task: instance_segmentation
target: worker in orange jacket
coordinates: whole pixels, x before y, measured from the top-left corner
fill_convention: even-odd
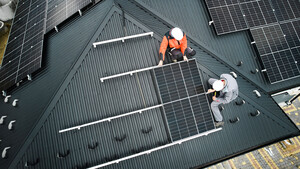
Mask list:
[[[159,53],[159,58],[160,60],[158,65],[163,65],[163,63],[165,60],[165,55],[166,51],[169,52],[172,61],[175,62],[182,60],[188,60],[188,57],[193,56],[196,54],[196,51],[189,47],[187,47],[187,40],[186,35],[180,28],[174,27],[176,28],[173,28],[165,34],[161,43]]]

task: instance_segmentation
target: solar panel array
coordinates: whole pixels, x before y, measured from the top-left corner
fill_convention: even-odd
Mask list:
[[[299,19],[298,21],[287,22],[285,23],[272,25],[260,28],[251,29],[251,33],[256,43],[257,48],[269,79],[271,83],[273,83],[293,78],[300,76],[299,48],[300,46],[299,33],[295,28],[295,26],[300,23]]]
[[[25,0],[19,2],[17,7],[15,16],[9,38],[6,48],[5,53],[0,71],[0,90],[5,90],[7,89],[27,76],[41,67],[42,54],[44,34],[45,30],[45,22],[47,1],[43,0]]]
[[[91,0],[49,0],[49,4],[47,0],[23,0],[18,3],[9,38],[0,70],[0,90],[6,90],[26,77],[27,75],[32,73],[41,68],[43,47],[44,34],[53,28],[84,7],[91,3]]]
[[[181,62],[174,64],[166,65],[162,67],[154,69],[157,83],[162,101],[164,105],[164,109],[167,121],[171,135],[173,141],[179,140],[188,137],[210,130],[215,128],[211,112],[210,113],[209,103],[205,94],[205,90],[203,86],[200,74],[195,60],[192,60],[188,62]]]
[[[47,25],[46,32],[50,31],[52,29],[56,26],[77,12],[81,9],[88,5],[93,1],[89,0],[49,0],[48,6]]]
[[[212,18],[217,34],[219,35],[242,30],[249,29],[253,37],[263,65],[266,71],[268,78],[271,83],[274,83],[297,77],[299,76],[299,56],[300,38],[299,34],[300,30],[300,1],[296,0],[237,0],[206,0],[206,3]],[[245,22],[244,26],[239,26]]]

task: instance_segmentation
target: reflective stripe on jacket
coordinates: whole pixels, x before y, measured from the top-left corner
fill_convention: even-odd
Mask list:
[[[179,41],[174,38],[170,36],[169,32],[167,32],[163,38],[163,39],[160,46],[159,55],[161,60],[165,60],[165,53],[168,47],[172,49],[172,48],[179,49],[180,49],[183,55],[185,56],[186,54],[187,45],[187,41],[185,33],[184,34],[183,38]]]

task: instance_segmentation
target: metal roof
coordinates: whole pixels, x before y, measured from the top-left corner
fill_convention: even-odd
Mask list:
[[[87,127],[79,130],[58,134],[60,129],[129,112],[159,104],[159,100],[152,82],[151,72],[145,72],[100,82],[101,77],[156,65],[158,61],[158,53],[160,41],[169,28],[175,26],[180,26],[187,32],[189,45],[197,51],[196,58],[200,68],[202,77],[206,80],[210,77],[217,77],[222,73],[228,73],[233,71],[238,75],[237,79],[239,86],[239,99],[243,99],[247,102],[239,107],[233,102],[224,106],[223,114],[226,121],[225,125],[221,131],[176,145],[122,162],[108,166],[107,168],[186,168],[208,165],[254,149],[294,135],[299,135],[299,131],[296,127],[269,95],[269,91],[264,89],[269,87],[259,75],[249,75],[248,71],[255,65],[255,61],[245,56],[251,63],[245,68],[239,68],[233,64],[241,54],[251,53],[251,46],[245,42],[247,37],[246,32],[228,35],[218,42],[218,38],[214,36],[211,28],[197,30],[208,37],[204,38],[207,43],[202,43],[202,36],[194,36],[197,29],[193,30],[185,23],[191,14],[196,14],[190,22],[193,26],[196,17],[205,19],[206,15],[202,2],[196,1],[189,1],[184,8],[188,8],[193,12],[181,13],[181,17],[171,19],[177,21],[176,25],[165,16],[169,9],[163,11],[154,2],[151,7],[140,1],[119,1],[107,0],[96,5],[84,13],[82,17],[73,18],[62,27],[58,33],[50,33],[47,41],[45,69],[37,75],[35,80],[22,86],[13,93],[13,98],[19,98],[20,102],[17,109],[8,104],[0,103],[0,109],[9,112],[9,118],[18,120],[14,131],[7,131],[6,126],[1,126],[0,136],[3,138],[0,147],[12,146],[8,159],[0,159],[0,165],[4,168],[25,168],[25,163],[29,164],[39,159],[36,168],[78,168],[96,165],[163,145],[169,142],[161,110],[156,109]],[[96,41],[101,41],[124,36],[123,19],[125,19],[127,35],[131,35],[153,31],[154,37],[144,37],[102,45],[95,48],[91,44]],[[233,46],[226,45],[234,39],[240,46],[240,51],[234,50]],[[229,123],[229,119],[239,117],[240,121],[236,123]],[[261,112],[259,116],[253,117],[249,114],[257,110]],[[256,97],[252,90],[258,90],[261,94],[260,98]],[[152,131],[146,134],[141,131],[150,127]],[[94,149],[87,148],[96,144],[99,145]],[[64,158],[57,158],[58,152],[61,156],[68,155]],[[156,8],[162,15],[152,9]],[[226,57],[218,53],[225,53]],[[123,142],[118,140],[123,137]],[[232,47],[232,50],[226,49]]]

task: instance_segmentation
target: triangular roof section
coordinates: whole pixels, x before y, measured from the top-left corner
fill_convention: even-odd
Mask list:
[[[123,36],[122,25],[123,19],[122,12],[119,8],[112,6],[105,19],[95,33],[88,46],[83,52],[64,82],[44,113],[43,116],[28,138],[29,138],[21,149],[9,168],[14,168],[14,166],[23,164],[27,161],[34,161],[38,158],[38,154],[41,150],[32,150],[37,147],[42,146],[45,138],[52,147],[53,145],[53,151],[64,154],[68,146],[66,141],[71,141],[69,133],[66,137],[60,137],[59,130],[67,126],[101,118],[111,116],[115,113],[118,113],[126,111],[135,110],[136,106],[144,108],[146,104],[152,105],[157,99],[153,101],[148,98],[135,98],[135,100],[126,100],[130,105],[110,111],[107,107],[100,110],[95,108],[93,104],[105,104],[107,103],[108,107],[113,107],[112,103],[108,103],[113,101],[114,97],[123,97],[115,92],[124,85],[134,91],[141,86],[134,86],[133,78],[126,81],[127,85],[120,81],[106,84],[106,87],[99,89],[93,83],[88,86],[81,81],[85,79],[91,82],[96,81],[100,83],[100,78],[106,75],[124,71],[131,69],[130,67],[126,68],[126,63],[120,70],[116,70],[116,67],[104,67],[107,65],[95,65],[94,59],[100,59],[104,64],[106,59],[110,60],[115,59],[115,64],[122,66],[122,60],[129,60],[125,57],[120,55],[113,55],[120,58],[114,58],[110,57],[114,51],[115,44],[111,44],[101,47],[93,48],[92,43],[98,41],[121,37]],[[149,50],[142,41],[145,39],[153,45],[151,51],[156,51],[159,37],[155,35],[151,37],[140,38],[132,41],[128,40],[137,45],[134,50],[138,50],[145,47],[145,49],[136,54],[144,57],[148,57],[146,54]],[[128,35],[146,32],[151,31],[125,14],[125,22],[128,29],[127,33]],[[92,91],[102,92],[104,93],[94,93],[93,99],[83,93],[86,92],[77,93],[73,91],[70,92],[69,88],[84,90],[86,88]],[[149,63],[135,64],[135,69],[152,65],[157,62],[149,58]],[[153,90],[153,86],[148,86],[147,81],[151,80],[151,76],[147,78],[142,78],[140,83],[146,84],[143,87],[149,87],[148,93]],[[91,58],[94,52],[103,51],[102,58]],[[77,119],[72,118],[73,113],[79,111],[87,116],[77,116]],[[91,71],[89,76],[79,77],[81,71]],[[127,46],[128,41],[123,44],[119,45],[123,48],[132,47],[132,44]],[[163,120],[159,119],[156,124],[150,126],[164,127],[159,122]],[[139,123],[150,123],[141,118]],[[34,156],[27,156],[24,152],[30,154],[35,151]],[[152,112],[157,114],[158,110],[150,110],[149,116]],[[159,129],[158,135],[162,135],[163,129]],[[57,110],[61,108],[65,108],[64,113]],[[114,89],[106,91],[107,87],[111,87]],[[162,118],[160,117],[148,117],[151,119]],[[106,127],[106,133],[112,127]],[[18,163],[21,157],[24,162]],[[141,58],[133,59],[138,62]],[[49,153],[45,155],[51,159]],[[73,103],[76,106],[68,106]],[[87,141],[92,143],[93,139]],[[108,39],[105,35],[110,35]],[[89,66],[84,64],[89,62]],[[77,102],[82,105],[76,105]],[[93,115],[88,116],[91,112]],[[117,130],[114,134],[118,134]],[[47,147],[39,147],[42,149]],[[136,94],[136,91],[131,94]],[[106,95],[108,97],[101,97]],[[48,136],[44,135],[46,132]],[[40,156],[40,163],[42,163]],[[94,70],[98,68],[100,70]],[[84,99],[87,99],[85,103]],[[135,149],[134,151],[140,151]],[[106,158],[112,158],[108,156]],[[45,151],[50,151],[45,149]]]
[[[39,165],[46,167],[52,166],[69,168],[75,165],[83,167],[95,165],[103,163],[136,153],[145,149],[149,149],[166,143],[167,137],[160,110],[156,109],[146,113],[126,117],[112,122],[96,125],[77,131],[59,134],[58,130],[66,127],[120,114],[142,108],[159,104],[155,92],[155,87],[151,85],[152,79],[151,74],[146,72],[130,77],[122,77],[105,82],[101,84],[100,77],[156,65],[157,61],[157,54],[161,33],[154,31],[154,38],[146,37],[133,40],[120,44],[107,44],[93,49],[92,43],[98,41],[125,36],[122,24],[125,20],[128,35],[152,31],[152,30],[143,25],[141,20],[137,20],[125,11],[124,20],[122,11],[118,8],[113,6],[78,60],[44,113],[41,119],[14,160],[10,168],[24,165],[29,161],[34,161],[39,158]],[[240,99],[244,99],[247,103],[239,107],[233,103],[229,104],[223,113],[226,119],[240,117],[240,122],[226,125],[221,132],[187,142],[179,146],[172,147],[120,163],[118,167],[126,167],[134,168],[147,161],[162,158],[150,167],[162,168],[164,161],[171,161],[167,167],[188,167],[209,163],[268,144],[273,141],[299,134],[297,127],[293,124],[276,104],[269,95],[260,90],[262,96],[258,99],[252,92],[258,87],[251,83],[229,65],[224,65],[216,56],[206,53],[207,49],[203,51],[202,46],[192,41],[191,46],[198,52],[196,56],[202,71],[202,75],[206,81],[208,77],[217,77],[220,73],[236,71],[240,88]],[[152,136],[140,134],[140,129],[148,127],[152,126]],[[97,144],[101,148],[95,151],[88,149],[89,144],[92,148]],[[262,113],[254,117],[249,114],[257,110]],[[125,142],[116,143],[115,141],[125,137]],[[221,68],[217,70],[207,65],[216,65]],[[211,152],[207,157],[200,159],[196,156],[204,156]],[[191,159],[189,153],[195,154]],[[190,162],[185,164],[180,161]],[[115,104],[122,104],[121,107]]]

